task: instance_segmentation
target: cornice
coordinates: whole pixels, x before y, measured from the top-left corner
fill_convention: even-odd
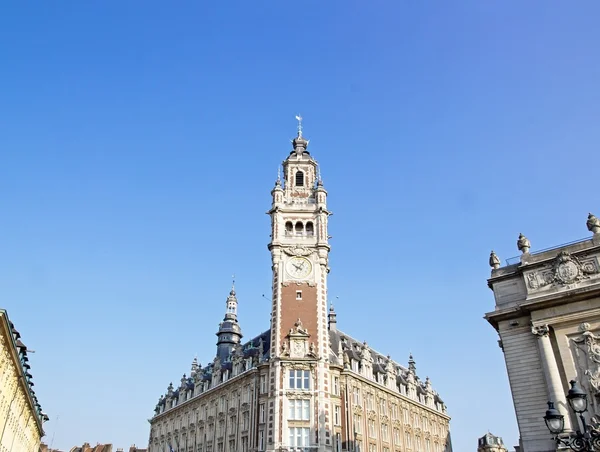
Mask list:
[[[31,389],[27,383],[23,367],[17,351],[17,345],[14,338],[7,312],[0,308],[0,317],[2,317],[2,333],[10,344],[9,348],[9,352],[13,360],[13,364],[17,372],[18,385],[23,389],[30,408],[32,417],[35,419],[39,434],[41,439],[45,434],[40,417],[41,415],[37,412],[35,404],[32,396]]]
[[[531,298],[520,304],[509,308],[488,312],[483,317],[497,330],[500,321],[507,320],[531,314],[531,312],[585,300],[596,296],[600,296],[600,286],[596,285],[572,289],[565,291],[548,294]]]

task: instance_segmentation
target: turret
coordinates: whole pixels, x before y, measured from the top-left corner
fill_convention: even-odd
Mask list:
[[[217,357],[223,362],[229,359],[229,357],[235,345],[240,343],[242,337],[242,333],[237,318],[237,301],[234,284],[233,283],[232,288],[226,301],[226,312],[223,320],[219,325],[219,329],[216,334],[218,338],[217,345]]]

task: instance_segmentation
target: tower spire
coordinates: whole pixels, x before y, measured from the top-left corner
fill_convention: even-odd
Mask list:
[[[296,118],[298,122],[298,138],[301,138],[302,136],[302,122],[303,118],[299,115],[296,115]]]

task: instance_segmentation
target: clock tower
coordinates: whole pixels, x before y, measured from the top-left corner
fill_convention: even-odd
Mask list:
[[[271,218],[271,241],[268,247],[271,253],[273,277],[272,282],[271,345],[269,421],[266,449],[312,447],[320,451],[332,450],[331,441],[328,399],[329,375],[329,339],[327,323],[327,283],[329,246],[327,227],[329,213],[326,203],[327,193],[320,178],[317,163],[307,150],[309,142],[303,137],[300,117],[297,136],[293,141],[293,149],[283,163],[283,182],[279,175],[272,192],[272,206],[268,213]]]

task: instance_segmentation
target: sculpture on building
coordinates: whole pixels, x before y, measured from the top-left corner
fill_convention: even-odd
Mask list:
[[[594,235],[599,234],[600,234],[600,221],[596,216],[591,213],[589,213],[588,218],[586,223],[588,230],[594,234]]]
[[[521,233],[520,232],[519,237],[517,242],[517,246],[519,250],[520,251],[524,254],[530,253],[529,252],[531,245],[529,240]]]
[[[587,378],[587,382],[589,385],[589,389],[596,398],[600,397],[600,337],[592,332],[590,324],[584,322],[579,327],[581,335],[571,339],[576,345],[576,357],[580,354],[582,359],[577,360],[579,369]],[[599,407],[595,406],[596,410],[596,414],[600,415]],[[594,401],[590,400],[593,406],[597,404]],[[585,382],[581,383],[586,386]]]
[[[489,261],[489,265],[494,269],[498,269],[500,266],[500,260],[493,250],[492,250],[490,254]]]

